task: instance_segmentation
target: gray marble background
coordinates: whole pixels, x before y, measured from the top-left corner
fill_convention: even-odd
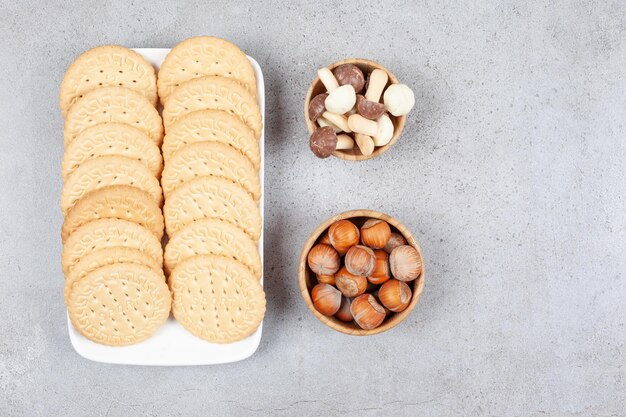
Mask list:
[[[202,415],[305,416],[622,416],[626,415],[626,177],[626,26],[624,1],[549,1],[399,2],[382,5],[367,1],[243,2],[88,1],[79,3],[0,0],[0,262],[3,277],[0,293],[0,416],[198,416]],[[66,67],[85,49],[110,42],[135,47],[168,47],[197,34],[213,34],[233,41],[262,64],[267,87],[265,273],[268,307],[262,342],[255,356],[243,362],[213,367],[158,368],[104,365],[84,360],[73,351],[67,336],[62,291],[59,196],[63,122],[58,108],[57,91]],[[378,337],[356,338],[332,332],[313,317],[300,298],[296,278],[299,250],[311,230],[326,217],[352,208],[371,208],[391,214],[406,224],[423,246],[428,274],[423,299],[404,324]],[[309,152],[301,108],[306,89],[318,67],[353,55],[381,61],[416,92],[417,105],[398,144],[379,159],[361,163],[317,159]]]

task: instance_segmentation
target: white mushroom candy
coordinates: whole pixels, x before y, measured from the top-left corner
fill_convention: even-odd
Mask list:
[[[341,115],[351,110],[354,106],[356,102],[356,95],[353,85],[347,84],[334,89],[332,92],[331,91],[325,101],[325,106],[326,110],[332,113],[339,114]]]
[[[395,116],[402,116],[408,114],[415,104],[414,92],[405,84],[393,84],[388,87],[384,93],[383,97],[385,108],[388,112]]]
[[[394,133],[394,127],[393,123],[387,114],[384,114],[377,119],[378,128],[376,133],[373,137],[375,147],[376,146],[383,146],[389,143]]]

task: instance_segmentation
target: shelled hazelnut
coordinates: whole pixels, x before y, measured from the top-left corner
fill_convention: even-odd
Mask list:
[[[415,103],[414,94],[407,85],[390,82],[389,74],[384,70],[377,68],[365,73],[358,65],[347,63],[335,67],[332,71],[328,68],[318,69],[318,77],[325,90],[311,98],[308,105],[308,119],[315,124],[315,129],[310,138],[311,149],[317,157],[326,158],[336,150],[347,150],[357,148],[363,156],[371,155],[376,148],[387,145],[393,137],[396,128],[393,120],[409,113]]]
[[[362,329],[371,330],[381,325],[386,318],[407,309],[413,296],[411,288],[407,282],[419,277],[422,269],[421,257],[417,249],[407,244],[404,237],[384,220],[372,218],[356,218],[351,220],[345,219],[336,221],[322,233],[316,245],[309,251],[308,258],[309,268],[316,274],[317,282],[311,291],[311,298],[316,309],[321,313],[343,322],[353,322]]]

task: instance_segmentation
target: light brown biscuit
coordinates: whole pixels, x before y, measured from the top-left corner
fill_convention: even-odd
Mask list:
[[[168,161],[175,153],[186,145],[197,142],[208,141],[223,143],[233,147],[248,158],[257,170],[260,165],[260,153],[259,144],[252,130],[238,118],[229,113],[218,110],[206,109],[190,113],[182,117],[170,127],[163,141],[162,151],[164,160]]]
[[[254,131],[256,140],[260,137],[262,126],[262,117],[255,96],[248,92],[244,86],[234,80],[218,76],[206,76],[185,82],[175,89],[168,99],[163,111],[163,122],[167,131],[174,123],[185,115],[197,110],[210,109],[222,110],[232,114],[239,118]]]
[[[191,179],[202,176],[210,176],[223,177],[236,183],[249,192],[257,202],[261,196],[261,187],[258,172],[247,158],[230,146],[215,142],[198,142],[184,147],[169,160],[163,172],[161,183],[165,197],[169,196],[178,186]]]
[[[117,123],[103,123],[88,128],[83,131],[66,147],[61,167],[62,178],[64,182],[76,168],[86,161],[97,157],[109,155],[117,155],[140,161],[159,179],[163,166],[163,160],[158,146],[142,131],[128,125]]]
[[[131,221],[145,227],[153,233],[157,239],[161,240],[164,232],[164,222],[161,209],[147,192],[130,185],[113,185],[91,191],[79,200],[68,213],[64,220],[62,228],[62,239],[63,243],[79,227],[92,221],[103,218],[110,218]]]
[[[198,255],[181,262],[174,270],[169,279],[172,296],[172,311],[177,321],[191,333],[201,338],[214,343],[231,343],[245,338],[253,333],[262,322],[265,312],[265,296],[261,284],[244,265],[230,258],[212,255]]]
[[[62,269],[66,276],[77,263],[87,254],[104,248],[120,246],[130,248],[138,249],[150,255],[154,260],[156,265],[162,265],[163,259],[163,252],[161,243],[148,229],[135,223],[124,220],[114,219],[98,219],[82,226],[73,233],[64,244],[61,257]]]
[[[102,123],[113,122],[126,124],[141,130],[149,136],[154,142],[160,146],[163,135],[163,128],[161,118],[155,107],[142,95],[126,87],[103,87],[86,93],[72,105],[67,114],[64,127],[64,145],[66,146],[81,132],[89,127]]]
[[[161,102],[165,103],[169,95],[181,84],[192,79],[204,76],[215,75],[234,79],[245,85],[251,94],[256,95],[256,81],[254,69],[245,54],[234,44],[219,38],[207,36],[196,36],[184,41],[172,48],[161,65],[158,75],[158,90]]]
[[[83,336],[97,343],[114,346],[120,346],[138,343],[152,336],[169,317],[171,300],[167,285],[162,274],[149,267],[133,263],[117,263],[99,268],[89,273],[75,284],[68,300],[68,313],[71,323]]]
[[[186,225],[204,218],[213,218],[228,222],[240,228],[256,241],[260,238],[262,223],[259,208],[248,192],[233,182],[219,177],[199,177],[185,183],[176,189],[167,199],[163,209],[167,233],[171,238]]]
[[[78,200],[91,191],[113,185],[130,185],[147,192],[159,207],[162,202],[162,192],[159,182],[143,163],[121,156],[103,156],[88,161],[79,166],[68,178],[63,186],[61,196],[61,207],[64,217]]]
[[[66,115],[71,105],[88,92],[98,88],[113,86],[122,86],[134,90],[146,97],[154,107],[157,103],[157,97],[156,74],[154,68],[139,54],[124,47],[112,45],[106,45],[93,48],[80,55],[70,66],[66,72],[60,88],[59,98],[62,115]]]
[[[110,247],[86,254],[71,270],[66,277],[64,287],[64,299],[66,304],[68,304],[70,294],[76,282],[77,282],[89,273],[103,266],[120,263],[134,263],[144,265],[154,269],[161,274],[163,273],[161,266],[156,264],[153,258],[148,254],[137,249],[122,247]]]
[[[184,227],[170,239],[165,248],[164,255],[164,266],[167,274],[174,270],[179,263],[190,257],[201,254],[210,254],[228,257],[236,260],[247,266],[257,279],[261,279],[262,269],[258,246],[249,236],[236,226],[224,221],[213,219],[202,219],[191,223]]]

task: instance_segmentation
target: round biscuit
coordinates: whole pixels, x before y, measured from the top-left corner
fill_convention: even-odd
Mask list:
[[[61,196],[61,205],[62,213],[66,215],[76,202],[91,191],[113,185],[130,185],[147,192],[159,207],[162,202],[162,192],[159,182],[143,163],[122,156],[108,155],[89,160],[78,167],[68,178],[63,186]]]
[[[132,263],[118,263],[101,267],[89,273],[75,284],[68,301],[68,314],[73,327],[85,337],[97,343],[114,346],[120,346],[138,343],[152,336],[169,317],[171,302],[170,294],[162,273],[143,265]]]
[[[69,143],[65,150],[61,166],[62,177],[64,182],[76,168],[86,161],[97,157],[109,155],[117,155],[140,161],[159,179],[163,166],[163,161],[159,147],[142,131],[128,125],[117,123],[102,123],[86,129],[77,135],[75,139]]]
[[[70,294],[75,284],[81,279],[89,273],[103,266],[119,263],[134,263],[144,265],[156,270],[157,272],[162,273],[162,268],[156,264],[153,258],[148,254],[137,249],[124,247],[110,247],[91,252],[82,257],[80,261],[71,269],[66,278],[64,284],[64,298],[65,304],[68,304]]]
[[[138,188],[128,185],[113,185],[91,191],[79,200],[68,213],[64,220],[61,233],[63,243],[79,227],[94,220],[105,218],[121,219],[133,222],[145,227],[153,233],[157,239],[161,240],[164,232],[164,222],[161,210],[148,193]]]
[[[240,228],[256,242],[260,238],[262,224],[260,211],[258,206],[248,192],[233,182],[219,177],[198,177],[179,186],[166,200],[163,210],[167,233],[171,238],[186,225],[204,218],[213,218],[228,222]]]
[[[246,265],[257,279],[261,279],[262,268],[258,245],[245,233],[237,227],[227,222],[207,218],[190,223],[175,234],[167,243],[164,253],[164,265],[166,273],[170,274],[180,262],[199,254],[209,254],[229,257]]]
[[[164,160],[168,161],[175,153],[186,145],[198,142],[207,141],[223,143],[233,147],[248,158],[257,170],[260,164],[260,152],[258,140],[254,137],[254,133],[243,121],[229,113],[220,110],[206,109],[190,113],[182,117],[170,127],[163,140],[162,151]]]
[[[158,75],[158,91],[161,102],[165,103],[170,94],[181,84],[192,79],[209,75],[216,75],[234,79],[246,86],[249,92],[256,96],[256,79],[254,69],[246,56],[236,45],[219,38],[207,36],[198,36],[187,39],[172,48],[161,65]]]
[[[200,142],[186,145],[169,160],[163,172],[161,183],[165,197],[169,196],[177,187],[193,178],[203,176],[211,176],[222,177],[235,182],[251,194],[257,202],[261,196],[261,186],[258,172],[247,158],[230,146],[215,142]]]
[[[163,127],[161,118],[156,108],[142,95],[128,88],[127,87],[103,87],[86,93],[72,105],[67,114],[64,127],[64,145],[66,146],[81,132],[89,127],[102,123],[111,122],[123,123],[139,129],[148,135],[154,142],[160,146],[163,135]]]
[[[156,265],[161,266],[163,262],[163,253],[161,242],[145,227],[129,221],[117,219],[99,219],[86,224],[77,229],[64,243],[61,256],[62,272],[67,276],[72,269],[83,257],[92,252],[106,248],[119,246],[138,249],[146,253],[152,257]]]
[[[61,110],[64,117],[72,105],[86,93],[98,88],[113,86],[121,86],[129,88],[145,96],[154,107],[157,103],[157,95],[156,74],[152,65],[136,52],[124,47],[115,45],[107,45],[93,48],[80,55],[69,67],[66,72],[60,87],[59,98]]]
[[[230,258],[212,255],[198,255],[181,262],[174,270],[169,279],[172,296],[172,311],[177,321],[187,330],[198,337],[214,343],[231,343],[245,338],[254,333],[263,320],[266,306],[265,295],[261,284],[243,264]]]
[[[234,80],[218,76],[206,76],[188,81],[177,87],[169,97],[163,109],[163,121],[167,131],[174,123],[185,115],[197,110],[210,109],[222,110],[230,113],[239,118],[254,131],[255,139],[259,139],[262,128],[262,117],[255,96],[248,92],[244,86]]]

